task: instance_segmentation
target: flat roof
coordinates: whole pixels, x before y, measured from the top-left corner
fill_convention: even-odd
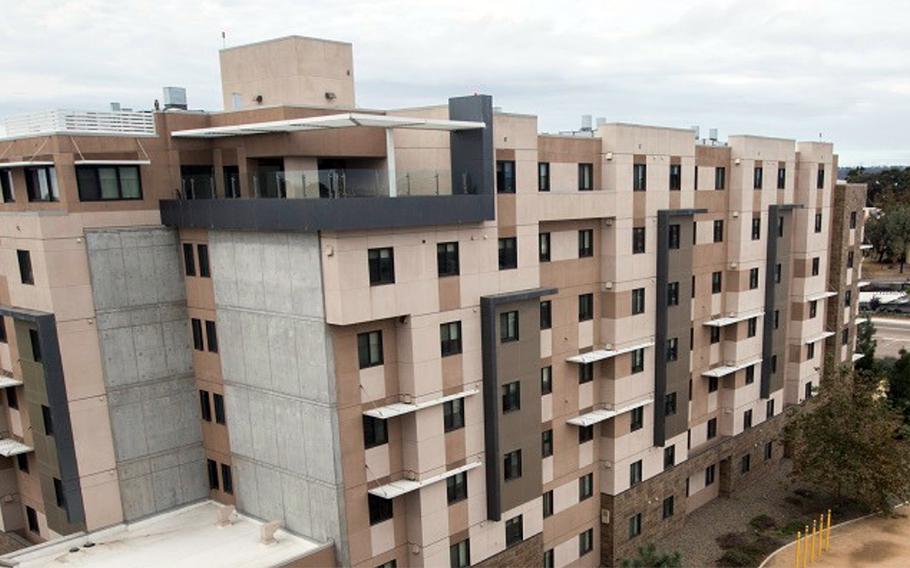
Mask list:
[[[55,540],[5,555],[0,559],[20,568],[82,567],[101,568],[149,568],[165,566],[172,568],[198,568],[207,566],[257,568],[268,568],[280,566],[320,549],[323,545],[281,530],[274,534],[277,542],[267,545],[260,543],[260,531],[263,523],[235,513],[233,523],[225,527],[217,527],[217,513],[222,506],[212,501],[204,501],[134,523],[120,525],[90,533],[83,533]],[[87,548],[82,545],[91,542],[95,545]]]

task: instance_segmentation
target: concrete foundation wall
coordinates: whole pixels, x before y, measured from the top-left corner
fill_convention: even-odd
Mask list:
[[[108,397],[124,517],[128,521],[159,512],[206,497],[208,493],[198,412],[198,396],[194,385],[188,321],[176,231],[162,228],[88,230],[86,240],[106,388]]]
[[[332,350],[324,315],[319,240],[314,233],[249,233],[213,231],[209,234],[218,329],[238,509],[266,521],[279,520],[289,530],[321,541],[332,539],[339,543],[338,558],[344,564],[347,547],[343,545],[342,482]]]

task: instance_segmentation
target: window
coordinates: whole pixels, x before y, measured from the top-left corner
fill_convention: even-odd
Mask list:
[[[667,393],[664,398],[664,416],[670,416],[675,415],[677,411],[677,395],[676,391],[671,393]]]
[[[705,469],[705,481],[704,485],[707,487],[713,484],[715,480],[715,465],[712,464]]]
[[[693,246],[697,244],[698,228],[698,224],[697,222],[693,220],[692,223],[692,244]],[[694,274],[693,277],[694,279]]]
[[[759,166],[755,166],[753,173],[753,189],[759,190],[762,189],[763,181],[763,167]]]
[[[783,237],[784,233],[784,217],[780,216],[778,220],[778,237]]]
[[[741,474],[745,474],[749,472],[751,468],[751,455],[747,454],[743,456],[742,455],[740,468]]]
[[[669,496],[664,499],[662,503],[662,519],[666,519],[672,517],[674,514],[674,496]]]
[[[589,229],[578,231],[578,254],[579,258],[591,257],[594,255],[593,234],[593,230]]]
[[[34,278],[30,254],[30,252],[26,250],[17,250],[17,256],[21,284],[34,285]]]
[[[394,259],[393,250],[390,246],[387,248],[368,249],[369,282],[371,286],[380,285],[395,283]]]
[[[448,504],[452,504],[466,499],[468,495],[467,476],[467,472],[461,472],[451,476],[446,479],[447,497]]]
[[[821,233],[822,229],[822,212],[821,214],[820,212],[815,214],[814,223],[814,232],[817,233]]]
[[[719,386],[719,381],[718,377],[714,376],[710,376],[708,379],[708,391],[709,393],[718,391]]]
[[[209,392],[205,390],[199,390],[200,401],[201,417],[203,421],[211,422],[212,418],[212,414],[211,409]]]
[[[12,409],[19,409],[18,401],[18,397],[16,387],[11,387],[6,390],[7,406]]]
[[[14,196],[14,190],[12,178],[12,171],[5,169],[0,171],[0,197],[2,197],[2,203],[11,203],[15,201]]]
[[[187,276],[196,276],[195,259],[193,249],[193,245],[189,243],[183,243],[183,250],[185,274]]]
[[[678,338],[670,338],[667,342],[666,361],[670,362],[678,360]]]
[[[589,498],[593,495],[593,473],[589,473],[579,478],[578,485],[579,483],[579,502]]]
[[[441,356],[444,357],[462,353],[461,321],[444,323],[440,325],[440,334]]]
[[[850,307],[852,302],[852,290],[848,290],[845,292],[844,301],[844,306],[846,307]]]
[[[677,306],[679,303],[679,282],[672,282],[668,284],[667,291],[667,302],[668,306]]]
[[[713,223],[713,242],[717,243],[723,241],[724,221],[722,220],[715,220]]]
[[[519,315],[517,311],[509,311],[500,314],[500,339],[502,343],[506,342],[517,341],[519,338]]]
[[[547,366],[540,369],[540,373],[541,387],[541,396],[552,393],[552,366]]]
[[[450,546],[450,568],[467,568],[471,565],[469,539],[467,539]]]
[[[539,233],[539,262],[549,262],[551,257],[550,237],[550,233]]]
[[[755,365],[751,365],[745,369],[745,383],[746,385],[754,383],[755,377]]]
[[[668,228],[668,248],[672,250],[679,249],[680,247],[680,224],[670,224]]]
[[[552,428],[543,432],[541,436],[542,452],[542,457],[549,457],[553,455],[553,433]]]
[[[629,468],[630,474],[630,486],[634,486],[642,482],[642,460],[638,460],[630,464]]]
[[[0,315],[0,343],[8,343],[8,339],[6,329],[4,316]]]
[[[717,434],[717,418],[710,418],[707,423],[707,431],[706,438],[709,440],[715,438]]]
[[[689,341],[690,351],[694,351],[694,326],[690,326],[689,335]],[[689,392],[690,390],[689,400],[691,400],[691,379],[690,381],[690,385]]]
[[[125,200],[137,200],[142,199],[142,191],[139,170],[138,166],[110,166],[78,165],[75,170],[80,201]]]
[[[458,275],[460,270],[459,261],[459,247],[458,242],[437,243],[437,265],[439,277],[454,276]]]
[[[825,181],[825,172],[823,164],[819,164],[819,167],[817,175],[817,189],[823,189]]]
[[[644,164],[633,164],[633,191],[646,191],[647,187],[647,166]]]
[[[759,268],[751,268],[749,272],[749,289],[757,289],[759,285]]]
[[[593,164],[589,163],[578,163],[578,187],[579,191],[589,191],[593,190]]]
[[[510,547],[521,542],[523,539],[523,525],[522,516],[520,515],[506,521],[505,525],[506,541],[506,546]]]
[[[665,471],[674,467],[675,463],[675,445],[671,445],[671,446],[664,448],[663,457],[663,467]]]
[[[30,470],[28,456],[26,453],[16,455],[17,461],[17,466],[20,471],[27,474]]]
[[[215,322],[206,320],[205,325],[207,344],[207,348],[209,352],[216,353],[218,352],[218,344],[216,326]]]
[[[593,528],[590,528],[585,531],[579,534],[579,556],[583,556],[593,550]]]
[[[782,280],[782,266],[779,262],[775,266],[775,282],[776,284],[780,284]]]
[[[223,165],[224,183],[224,192],[226,198],[238,198],[241,196],[239,166],[235,165]]]
[[[645,227],[633,227],[633,254],[640,254],[645,252]]]
[[[504,479],[507,481],[520,478],[522,475],[522,465],[521,450],[514,450],[514,451],[506,453],[504,457],[504,465],[503,469],[504,473]]]
[[[55,166],[46,167],[26,168],[24,172],[26,180],[26,185],[28,201],[33,202],[54,202],[59,201],[59,192],[57,183]]]
[[[555,558],[554,549],[549,549],[544,551],[543,562],[543,568],[555,568]]]
[[[753,412],[750,408],[750,410],[744,411],[743,417],[743,428],[744,430],[748,429],[752,427],[752,420]]]
[[[775,354],[776,355],[772,355],[771,362],[771,371],[772,373],[776,373],[777,367],[777,355]]]
[[[632,432],[643,428],[644,416],[644,407],[638,407],[631,410],[630,421],[630,432]]]
[[[358,347],[359,367],[361,369],[382,365],[384,361],[383,358],[383,350],[382,331],[378,330],[364,333],[357,334]]]
[[[579,383],[581,384],[593,381],[593,377],[594,363],[586,363],[578,366],[578,375]]]
[[[500,270],[512,269],[517,268],[517,238],[513,237],[507,238],[500,238],[498,242],[499,266]]]
[[[204,244],[197,245],[199,261],[199,271],[201,277],[209,278],[211,276],[208,251],[208,246]]]
[[[36,510],[29,506],[25,506],[26,511],[28,530],[36,534],[40,532]]]
[[[538,165],[538,191],[543,192],[550,192],[550,164],[546,162],[540,162]]]
[[[631,373],[633,374],[643,372],[644,368],[644,348],[640,348],[631,352]]]
[[[443,403],[444,431],[449,432],[463,428],[465,423],[463,399],[459,398]]]
[[[747,322],[747,337],[755,337],[757,334],[757,317],[751,317]]]
[[[51,411],[49,407],[41,405],[42,418],[44,431],[45,435],[52,436],[54,435],[54,429],[53,420],[51,415]]]
[[[815,343],[809,343],[807,346],[807,360],[811,360],[814,359],[815,355]]]
[[[782,166],[779,166],[777,172],[777,189],[781,190],[786,188],[786,168]]]
[[[817,313],[817,306],[818,302],[814,300],[809,302],[809,318],[811,319],[816,317]]]
[[[694,189],[697,191],[699,187],[698,181],[699,179],[699,168],[697,165],[693,168],[694,172]]]
[[[761,217],[755,217],[752,219],[751,230],[751,240],[760,240],[761,226]]]
[[[62,482],[61,479],[53,478],[53,482],[55,497],[55,501],[57,506],[65,510],[66,508],[66,500]]]
[[[385,521],[393,517],[393,501],[370,494],[368,494],[368,504],[370,525],[374,525]]]
[[[397,568],[397,561],[396,559],[392,559],[376,567],[377,568]]]
[[[580,445],[587,442],[593,440],[594,434],[594,425],[586,426],[579,427],[578,432],[578,439]]]
[[[677,191],[681,190],[681,165],[677,164],[670,164],[669,181],[669,189],[672,191]]]
[[[725,190],[725,177],[726,172],[725,167],[717,167],[715,170],[715,190]]]
[[[811,275],[816,276],[820,274],[820,257],[815,257],[812,259],[811,270]]]
[[[845,328],[842,330],[841,337],[842,345],[847,345],[849,342],[849,328]]]
[[[771,459],[773,455],[773,441],[770,441],[765,444],[764,449],[764,460],[767,461]]]
[[[41,363],[43,359],[40,339],[37,330],[30,328],[28,331],[31,350],[32,360],[37,363]]]
[[[212,394],[213,399],[215,422],[219,424],[226,424],[224,401],[223,395],[215,393]]]
[[[362,419],[364,442],[365,449],[369,449],[375,447],[389,443],[388,442],[387,422],[386,420],[364,415]]]
[[[775,403],[774,399],[769,399],[766,403],[766,420],[772,418],[775,414]]]
[[[502,412],[506,413],[518,410],[520,409],[521,403],[520,382],[515,381],[502,386]]]
[[[588,293],[586,294],[582,294],[578,296],[578,317],[579,321],[585,321],[592,320],[594,311],[593,302],[593,293]]]
[[[645,289],[643,288],[632,289],[632,315],[642,314],[645,310]]]
[[[628,525],[628,534],[630,539],[638,536],[641,534],[642,526],[642,517],[641,513],[637,513],[629,518]]]
[[[233,494],[232,472],[231,467],[225,464],[221,464],[222,486],[222,491],[228,494]]]
[[[712,294],[722,293],[722,271],[717,271],[712,273],[712,280],[711,278],[712,286]]]
[[[850,214],[849,221],[849,228],[851,229],[855,229],[857,225],[857,212],[853,210]]]
[[[546,518],[553,515],[554,509],[554,495],[552,490],[551,490],[544,493],[542,497],[543,505],[543,517]]]
[[[496,161],[496,181],[497,193],[510,194],[514,194],[516,190],[515,165],[515,161]]]
[[[547,300],[540,302],[540,330],[552,329],[552,306],[551,301]]]
[[[775,330],[779,328],[779,310],[774,310],[773,322],[773,326]]]
[[[847,268],[853,268],[854,264],[854,252],[852,251],[848,251],[847,256]]]

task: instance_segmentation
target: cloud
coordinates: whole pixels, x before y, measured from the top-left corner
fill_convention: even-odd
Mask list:
[[[718,127],[722,134],[746,132],[803,139],[833,140],[844,164],[910,163],[910,145],[904,132],[910,121],[910,35],[905,32],[910,5],[900,0],[759,0],[613,1],[382,0],[343,2],[320,0],[255,3],[232,0],[103,2],[99,0],[0,0],[3,8],[0,115],[57,107],[100,108],[113,100],[135,108],[148,108],[166,84],[188,87],[191,107],[218,110],[221,106],[217,53],[225,30],[229,46],[295,33],[354,42],[358,103],[366,107],[399,107],[443,102],[448,96],[473,92],[491,93],[497,106],[538,115],[541,131],[556,131],[578,126],[580,114],[672,126]]]

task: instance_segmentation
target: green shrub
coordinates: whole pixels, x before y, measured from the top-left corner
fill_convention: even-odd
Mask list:
[[[767,530],[777,527],[777,522],[773,518],[766,514],[762,514],[752,518],[749,523],[752,528],[759,531]]]
[[[724,567],[751,567],[759,564],[757,556],[745,550],[739,549],[730,549],[725,552],[723,556],[717,560],[717,565]]]
[[[746,546],[749,542],[749,540],[745,534],[740,532],[729,532],[717,537],[716,541],[719,547],[726,550],[727,549],[740,548]]]

